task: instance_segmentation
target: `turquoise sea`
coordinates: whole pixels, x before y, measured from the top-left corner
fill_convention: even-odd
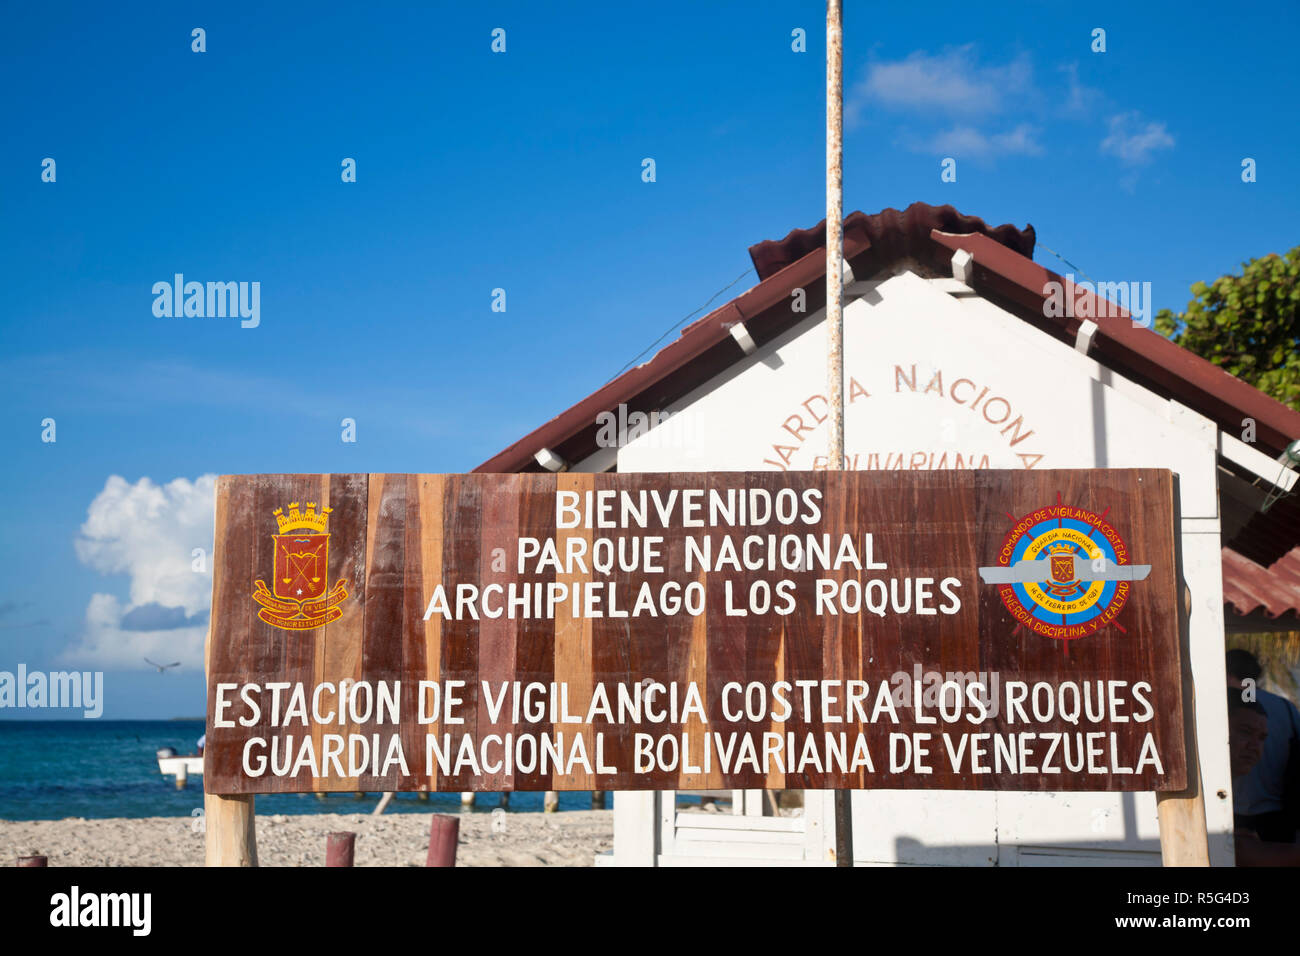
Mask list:
[[[155,751],[168,746],[183,754],[193,753],[205,726],[202,720],[140,721],[78,720],[59,721],[0,720],[0,820],[38,819],[187,816],[203,806],[202,777],[191,777],[185,790],[176,790],[173,778],[159,774]],[[258,814],[369,812],[380,798],[376,792],[359,799],[350,793],[318,798],[311,794],[257,795],[256,803]],[[398,794],[385,813],[460,811],[460,794],[431,794],[428,801],[419,802],[413,794]],[[510,795],[510,812],[542,811],[542,792],[517,792]],[[591,808],[591,792],[564,792],[559,795],[561,810]],[[499,805],[499,794],[479,793],[475,811],[488,812]]]

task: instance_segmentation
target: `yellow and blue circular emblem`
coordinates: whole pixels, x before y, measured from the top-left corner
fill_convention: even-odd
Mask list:
[[[1018,623],[1044,636],[1065,641],[1084,637],[1114,622],[1127,600],[1132,585],[1126,580],[1107,579],[1106,569],[1129,564],[1129,550],[1116,529],[1101,515],[1074,506],[1058,505],[1033,511],[1015,520],[998,553],[998,565],[1012,569],[1027,561],[1042,569],[1037,580],[1025,579],[999,585],[999,594],[1005,606]]]

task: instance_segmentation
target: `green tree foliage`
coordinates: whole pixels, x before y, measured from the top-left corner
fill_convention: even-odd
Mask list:
[[[1300,301],[1300,246],[1281,256],[1274,253],[1244,263],[1242,275],[1224,275],[1209,285],[1200,281],[1191,286],[1193,297],[1182,314],[1163,309],[1155,317],[1155,329],[1179,344],[1295,409],[1300,410],[1300,317],[1296,308]]]

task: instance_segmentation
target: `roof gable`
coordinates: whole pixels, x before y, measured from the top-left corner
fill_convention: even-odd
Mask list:
[[[509,472],[539,470],[533,455],[546,447],[570,462],[584,458],[596,451],[597,415],[623,404],[631,412],[660,410],[744,356],[729,330],[740,321],[758,345],[775,338],[807,317],[791,309],[794,289],[805,289],[807,315],[824,307],[824,222],[808,230],[795,230],[779,241],[759,243],[750,249],[761,282],[692,324],[647,362],[636,366],[478,466],[475,470]],[[1043,307],[1045,283],[1065,279],[1029,260],[1035,240],[1033,227],[987,226],[981,219],[962,215],[951,207],[914,203],[904,211],[888,209],[871,217],[855,211],[845,222],[844,255],[858,280],[909,268],[921,275],[949,275],[952,254],[960,248],[974,255],[972,283],[975,290],[1045,333],[1072,343],[1083,320],[1069,317],[1049,318]],[[1094,358],[1161,395],[1179,400],[1228,429],[1240,429],[1243,415],[1256,419],[1258,442],[1275,455],[1300,433],[1300,414],[1152,331],[1135,327],[1121,309],[1098,302],[1092,313],[1119,312],[1095,318]]]

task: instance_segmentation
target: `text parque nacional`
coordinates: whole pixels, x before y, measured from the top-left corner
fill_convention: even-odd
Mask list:
[[[821,522],[821,490],[711,489],[637,491],[556,492],[556,529],[592,528],[645,529],[670,526],[723,528],[723,534],[692,534],[682,538],[683,574],[763,572],[871,572],[887,570],[887,563],[876,560],[873,534],[787,533],[728,535],[725,530],[754,524],[811,525]],[[423,619],[438,616],[446,620],[515,619],[552,619],[563,610],[575,618],[630,618],[704,614],[707,594],[704,584],[695,579],[634,582],[621,589],[612,581],[512,581],[486,584],[438,582],[430,596]],[[664,535],[596,536],[571,535],[557,538],[518,537],[514,569],[518,575],[666,574]],[[817,614],[955,614],[960,609],[959,578],[880,577],[863,581],[817,578],[811,596]],[[776,582],[752,581],[747,594],[724,581],[725,613],[729,616],[772,613],[785,616],[795,611],[798,582],[788,578]],[[944,602],[936,605],[936,587]]]

